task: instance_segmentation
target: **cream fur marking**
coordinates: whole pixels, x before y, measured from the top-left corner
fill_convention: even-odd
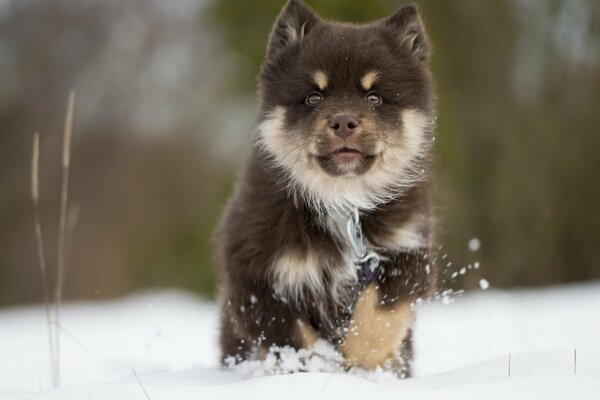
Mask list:
[[[423,147],[425,140],[424,133],[427,128],[431,126],[431,121],[422,112],[412,109],[402,110],[401,117],[404,127],[403,131],[404,145],[407,152],[411,154],[420,155],[423,153]]]
[[[341,347],[342,352],[349,366],[356,366],[366,369],[373,369],[379,366],[392,366],[397,362],[402,340],[406,338],[413,319],[412,309],[408,303],[401,303],[391,309],[382,309],[379,304],[378,291],[373,283],[361,293],[356,304],[348,333]]]
[[[319,70],[314,72],[313,76],[313,80],[317,87],[322,91],[326,89],[328,85],[328,77],[323,71]]]
[[[423,233],[427,226],[427,218],[423,215],[416,215],[400,226],[395,228],[389,235],[375,236],[374,240],[377,245],[396,250],[417,249],[427,247],[428,243],[428,240]]]
[[[361,80],[361,84],[363,88],[363,89],[367,91],[371,89],[372,87],[380,77],[380,73],[376,71],[370,71],[364,75]]]
[[[294,43],[298,41],[299,39],[298,31],[297,31],[293,25],[289,24],[288,24],[286,28],[288,35],[288,39],[290,43]]]
[[[276,259],[271,268],[271,273],[274,278],[274,287],[276,294],[285,300],[298,304],[302,304],[306,301],[304,297],[307,291],[316,296],[330,296],[337,300],[346,297],[344,290],[356,283],[356,277],[354,266],[348,255],[342,259],[342,266],[336,265],[334,269],[328,262],[309,249],[306,253],[301,253],[297,250],[283,251]],[[332,281],[326,286],[323,280],[324,270],[335,270],[331,277]]]
[[[303,39],[305,35],[306,23],[303,23],[299,30],[297,30],[295,26],[291,24],[287,24],[286,26],[286,30],[288,35],[288,39],[290,43],[294,43],[299,41]]]
[[[307,153],[319,136],[315,134],[308,136],[304,133],[286,131],[284,127],[286,110],[283,106],[276,106],[258,127],[258,144],[272,156],[275,164],[282,167],[288,172],[290,180],[288,187],[294,195],[299,195],[315,209],[322,212],[332,212],[345,213],[352,209],[370,210],[402,193],[404,189],[411,186],[420,179],[419,157],[427,153],[429,144],[424,133],[431,128],[431,119],[426,114],[414,109],[403,110],[400,115],[402,122],[402,130],[398,140],[391,135],[389,140],[400,141],[399,144],[383,144],[381,153],[372,169],[364,175],[356,176],[334,177],[324,172]]]
[[[277,293],[285,298],[290,298],[290,300],[300,300],[303,295],[303,290],[305,287],[316,293],[321,293],[324,289],[322,279],[322,271],[319,265],[319,261],[311,251],[306,254],[298,254],[292,251],[281,254],[275,261],[272,268],[276,283],[275,288]]]

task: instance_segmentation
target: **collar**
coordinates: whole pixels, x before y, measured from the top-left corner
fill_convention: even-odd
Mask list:
[[[356,267],[358,280],[361,285],[365,285],[373,281],[377,274],[380,263],[382,260],[382,256],[372,249],[370,249],[363,233],[360,221],[358,209],[354,208],[347,216],[347,233],[348,239],[354,251],[354,263]]]

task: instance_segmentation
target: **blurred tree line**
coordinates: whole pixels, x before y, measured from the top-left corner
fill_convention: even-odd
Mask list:
[[[41,301],[41,288],[33,232],[33,215],[29,192],[29,176],[32,134],[39,130],[41,134],[41,213],[48,264],[52,272],[56,259],[61,137],[68,92],[75,88],[76,96],[70,197],[72,205],[81,208],[74,232],[65,285],[67,298],[89,298],[120,295],[142,287],[177,286],[208,294],[215,290],[211,251],[212,230],[229,188],[235,169],[219,149],[225,135],[217,122],[232,106],[212,101],[222,79],[221,72],[213,67],[211,60],[222,58],[220,46],[199,16],[202,7],[198,2],[120,1],[92,1],[88,2],[31,0],[26,2],[18,1],[0,2],[0,201],[0,304]]]
[[[29,165],[31,134],[38,129],[42,135],[42,218],[50,265],[55,257],[61,132],[69,89],[77,89],[71,199],[82,210],[75,231],[67,275],[66,296],[72,299],[120,295],[141,287],[177,286],[213,296],[215,288],[210,237],[253,132],[256,78],[272,22],[285,2],[281,0],[88,1],[7,1],[0,3],[0,248],[0,305],[41,300],[29,195]],[[467,0],[448,2],[418,0],[434,46],[432,66],[439,94],[436,152],[439,183],[439,240],[448,276],[462,267],[479,261],[483,268],[449,280],[471,288],[484,275],[494,287],[531,286],[600,278],[600,134],[600,3],[593,0],[505,0],[490,2]],[[389,15],[401,2],[386,0],[305,0],[324,17],[362,23]],[[470,239],[479,238],[482,247],[473,252],[466,246]]]
[[[600,278],[600,112],[600,4],[594,0],[530,1],[508,0],[489,2],[466,0],[447,2],[423,0],[418,1],[434,47],[432,67],[439,94],[437,144],[437,165],[440,187],[438,198],[441,253],[447,255],[442,264],[451,263],[446,276],[478,260],[483,268],[463,276],[461,284],[472,288],[483,274],[496,287],[541,285]],[[271,24],[283,2],[278,0],[251,1],[222,0],[214,3],[213,11],[222,23],[227,40],[243,60],[234,84],[239,91],[252,91]],[[360,1],[342,0],[305,0],[322,16],[336,20],[364,22],[390,15],[402,2],[384,0]],[[467,245],[471,238],[477,238],[482,245],[477,251],[470,251]]]

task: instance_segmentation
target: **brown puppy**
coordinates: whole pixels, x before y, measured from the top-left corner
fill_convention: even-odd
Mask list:
[[[242,360],[263,355],[272,346],[308,347],[319,337],[338,347],[348,366],[391,368],[404,377],[410,372],[412,303],[432,292],[436,275],[429,260],[430,232],[429,164],[433,133],[433,88],[428,66],[429,44],[419,13],[414,5],[403,6],[390,17],[364,26],[324,21],[297,0],[290,0],[279,16],[270,35],[266,58],[260,76],[260,102],[259,122],[253,148],[226,211],[217,236],[218,264],[222,287],[221,310],[221,343],[223,359]]]

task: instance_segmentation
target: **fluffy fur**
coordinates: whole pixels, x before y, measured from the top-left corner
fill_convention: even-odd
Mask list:
[[[427,64],[429,53],[428,40],[417,9],[408,4],[386,19],[363,25],[324,21],[299,1],[290,0],[276,21],[269,39],[266,59],[260,74],[260,109],[254,145],[223,218],[217,237],[217,260],[222,283],[221,314],[221,344],[223,358],[246,359],[259,356],[272,346],[308,347],[318,337],[329,341],[341,351],[350,366],[392,368],[402,376],[409,373],[411,354],[410,347],[411,303],[417,298],[429,295],[435,283],[435,270],[429,261],[430,223],[429,167],[433,130],[433,87]],[[367,285],[358,284],[353,252],[345,235],[345,222],[353,209],[359,209],[362,228],[369,244],[386,258],[373,281]]]

